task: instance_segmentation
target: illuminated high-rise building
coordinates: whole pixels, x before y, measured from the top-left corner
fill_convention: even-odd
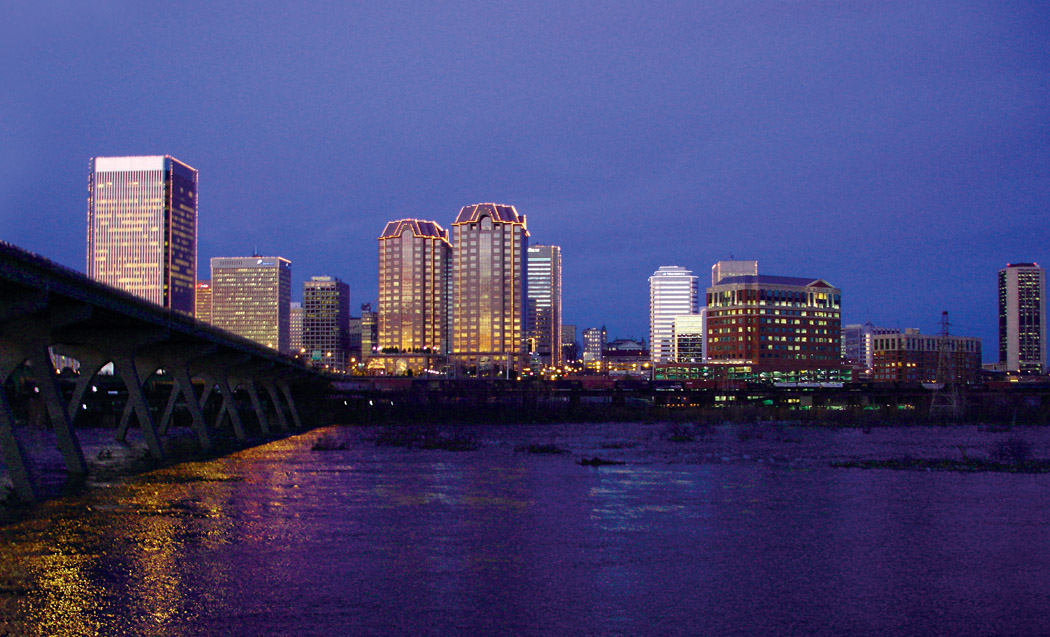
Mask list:
[[[218,327],[284,353],[288,351],[290,343],[290,314],[291,264],[289,260],[279,257],[217,257],[211,259],[212,313],[212,324]]]
[[[1006,371],[1041,374],[1045,371],[1047,362],[1046,325],[1045,270],[1035,263],[1018,263],[1009,265],[998,272],[999,301],[999,363]]]
[[[302,332],[303,334],[303,311],[301,302],[290,302],[289,321],[290,326],[289,331],[289,352],[293,355],[298,355],[303,353]]]
[[[191,317],[195,315],[195,288],[197,277],[197,170],[169,156],[135,156],[131,157],[97,157],[92,159],[89,180],[87,227],[87,273],[90,278],[123,290],[161,306]]]
[[[524,331],[528,234],[524,215],[519,215],[513,206],[486,203],[463,207],[452,226],[453,248],[451,313],[452,317],[451,360],[461,371],[483,375],[509,375],[510,370],[523,368],[525,360],[525,335]]]
[[[302,347],[306,350],[306,360],[312,365],[336,371],[345,371],[350,364],[349,341],[349,307],[350,299],[349,286],[338,278],[329,276],[316,276],[304,282],[302,307],[303,317]]]
[[[410,219],[388,222],[378,241],[379,268],[378,331],[378,346],[383,352],[443,354],[448,350],[448,282],[451,254],[448,232],[435,222]]]
[[[673,359],[673,328],[675,317],[698,314],[698,280],[689,269],[677,266],[661,266],[650,278],[650,352],[653,363],[665,363]]]
[[[208,280],[197,281],[195,288],[195,312],[194,316],[198,321],[202,321],[208,323],[212,323],[212,295],[211,282]]]
[[[527,346],[529,353],[537,357],[542,365],[552,367],[560,367],[562,358],[561,307],[561,252],[559,246],[535,245],[527,248],[527,297],[526,322]]]

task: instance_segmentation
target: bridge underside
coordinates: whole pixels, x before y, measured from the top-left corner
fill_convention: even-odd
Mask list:
[[[36,422],[52,429],[69,475],[85,474],[87,467],[75,427],[87,407],[87,395],[100,382],[99,373],[109,363],[126,399],[115,431],[117,440],[124,440],[131,426],[138,427],[151,457],[164,457],[162,440],[171,433],[175,421],[187,423],[202,448],[212,448],[216,432],[229,431],[240,441],[246,438],[244,409],[238,407],[235,392],[247,394],[251,414],[262,436],[303,427],[293,395],[295,386],[316,376],[275,351],[156,306],[9,245],[0,243],[0,386],[11,384],[32,392],[31,400],[42,408]],[[35,499],[38,485],[16,430],[16,418],[8,392],[0,388],[0,454],[20,500]],[[52,354],[76,358],[80,370],[74,381],[62,379],[52,363]],[[158,370],[168,382],[156,382]]]

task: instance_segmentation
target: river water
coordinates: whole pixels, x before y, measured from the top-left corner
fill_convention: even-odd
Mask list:
[[[978,456],[1004,435],[1025,437],[1038,457],[1046,457],[1048,434],[1043,428],[996,434],[964,428],[841,430],[718,427],[689,442],[669,442],[667,425],[655,424],[470,427],[481,447],[459,452],[376,445],[377,428],[331,428],[314,431],[205,462],[186,463],[139,475],[96,481],[85,493],[44,502],[23,520],[0,527],[0,633],[40,635],[661,634],[1050,634],[1050,474],[968,473],[831,468],[833,459]],[[576,462],[594,455],[626,464],[590,467]],[[529,444],[558,446],[565,454],[527,453]],[[312,451],[319,438],[346,449]]]

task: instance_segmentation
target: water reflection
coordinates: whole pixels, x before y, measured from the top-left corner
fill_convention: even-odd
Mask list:
[[[192,463],[100,486],[81,498],[46,503],[32,519],[0,528],[0,634],[322,634],[377,633],[443,634],[458,632],[666,634],[777,633],[1037,633],[1050,631],[1045,583],[1050,575],[1050,502],[1047,476],[835,470],[819,464],[742,461],[744,455],[814,457],[836,440],[859,455],[890,446],[914,448],[914,441],[894,441],[887,434],[796,433],[789,449],[744,446],[730,437],[720,449],[708,441],[686,446],[665,444],[647,425],[606,427],[494,428],[478,432],[485,443],[478,452],[457,453],[376,447],[362,430],[343,431],[351,443],[345,451],[310,452],[315,432],[209,462]],[[512,451],[523,442],[550,442],[556,432],[558,444],[581,457],[615,453],[626,465],[581,468],[570,456],[536,456]]]

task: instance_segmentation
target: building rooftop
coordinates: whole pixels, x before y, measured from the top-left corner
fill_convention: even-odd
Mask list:
[[[830,288],[834,287],[822,279],[766,275],[746,275],[742,276],[731,276],[722,278],[717,286],[748,284],[793,286],[804,287],[823,287]]]
[[[411,230],[414,237],[425,237],[441,239],[448,243],[448,231],[442,228],[437,222],[414,219],[403,219],[395,221],[389,221],[378,239],[383,239],[400,237],[407,230]]]
[[[491,203],[482,203],[462,207],[453,225],[476,222],[485,216],[489,216],[495,223],[512,223],[525,225],[525,215],[519,215],[514,206]]]

